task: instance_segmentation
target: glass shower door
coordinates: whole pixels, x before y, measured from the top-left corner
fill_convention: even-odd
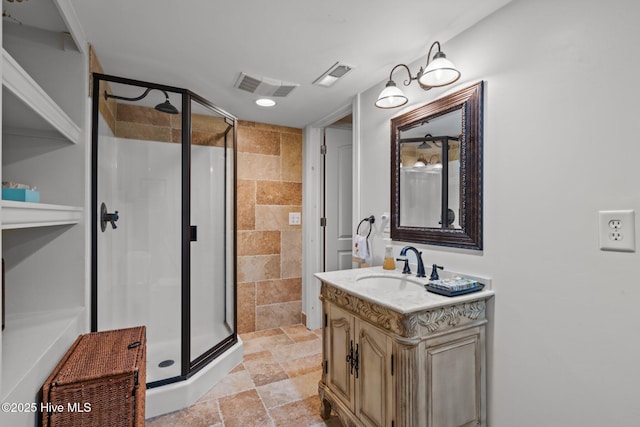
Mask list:
[[[190,194],[191,239],[190,252],[191,279],[190,298],[190,353],[192,366],[195,366],[214,351],[215,347],[234,333],[233,262],[230,262],[233,245],[232,235],[233,225],[233,182],[229,177],[233,177],[233,128],[225,119],[203,101],[194,99],[191,103],[191,109]]]
[[[152,106],[166,99],[161,90],[152,89],[143,101],[129,101],[103,96],[105,92],[110,95],[135,98],[148,88],[133,85],[101,81],[101,88],[97,151],[97,281],[97,330],[106,330],[145,325],[147,329],[147,381],[150,383],[181,375],[181,288],[182,256],[181,252],[182,230],[182,158],[181,139],[173,140],[172,128],[182,115],[159,111]],[[180,107],[182,94],[168,93],[171,102]]]

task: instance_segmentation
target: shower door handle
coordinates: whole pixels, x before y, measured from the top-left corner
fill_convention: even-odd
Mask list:
[[[193,242],[197,241],[197,226],[191,225],[190,228],[190,241]]]

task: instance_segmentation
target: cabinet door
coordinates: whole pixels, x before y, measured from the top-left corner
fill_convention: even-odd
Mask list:
[[[485,425],[484,402],[485,365],[484,358],[484,328],[474,328],[463,332],[443,336],[433,340],[428,340],[426,344],[426,378],[427,408],[428,418],[427,423],[429,427],[452,426],[472,426]]]
[[[392,340],[376,328],[362,321],[356,320],[356,331],[358,335],[357,344],[359,364],[358,375],[356,382],[356,416],[367,426],[390,426],[392,418],[393,396],[391,369]]]
[[[342,401],[352,412],[354,408],[354,381],[355,377],[351,373],[351,364],[347,359],[353,346],[355,348],[354,337],[354,317],[347,312],[329,303],[328,308],[328,316],[327,333],[328,337],[327,356],[328,367],[327,372],[327,385]]]

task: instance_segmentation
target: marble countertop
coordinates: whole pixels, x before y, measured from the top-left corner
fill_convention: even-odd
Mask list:
[[[496,293],[490,289],[490,279],[484,280],[473,276],[457,273],[452,274],[474,278],[487,286],[481,291],[455,297],[448,297],[428,292],[423,286],[428,282],[428,278],[419,278],[414,275],[404,275],[398,270],[385,270],[379,266],[366,268],[334,271],[330,272],[315,273],[315,277],[328,284],[344,291],[352,295],[387,308],[399,313],[405,314],[433,309],[450,305],[491,298]],[[397,278],[398,282],[387,286],[377,286],[369,287],[362,279],[368,277],[378,277],[383,280]]]

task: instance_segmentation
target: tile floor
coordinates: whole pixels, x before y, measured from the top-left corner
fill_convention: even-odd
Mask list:
[[[317,384],[321,377],[322,349],[321,330],[311,331],[300,325],[249,333],[240,335],[244,343],[244,361],[192,406],[180,411],[147,420],[146,427],[174,426],[181,427],[316,427],[324,426],[341,427],[340,421],[334,416],[325,422],[319,417],[320,403],[317,391]]]

